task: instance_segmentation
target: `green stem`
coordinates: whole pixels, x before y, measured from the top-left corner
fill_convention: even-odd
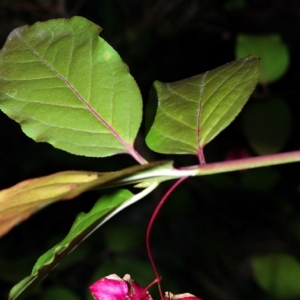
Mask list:
[[[167,161],[165,167],[158,168],[154,170],[146,171],[125,176],[113,182],[109,182],[109,187],[120,186],[130,184],[135,184],[141,182],[145,182],[154,180],[158,182],[162,182],[187,176],[198,176],[222,173],[254,168],[271,166],[276,165],[296,162],[300,162],[300,151],[295,151],[291,152],[288,152],[276,154],[261,156],[240,159],[228,161],[225,161],[185,167],[178,169],[174,168]],[[108,185],[103,184],[101,188],[107,187]]]

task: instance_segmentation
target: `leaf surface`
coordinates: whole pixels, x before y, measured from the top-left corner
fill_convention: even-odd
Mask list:
[[[153,89],[150,95],[149,104],[146,111],[147,115],[146,125],[148,132],[146,139],[147,145],[153,150],[161,153],[184,154],[197,154],[202,151],[203,147],[207,144],[227,126],[231,123],[238,114],[246,102],[253,91],[258,80],[259,74],[259,60],[253,57],[249,56],[226,64],[218,68],[190,78],[171,83],[164,83],[157,81],[154,84],[156,94]]]
[[[98,200],[89,213],[80,213],[77,217],[66,237],[59,243],[42,255],[38,260],[32,270],[32,274],[24,279],[12,288],[9,296],[9,300],[21,299],[29,293],[53,268],[73,250],[94,231],[98,228],[119,211],[139,200],[152,191],[158,185],[157,184],[152,185],[135,196],[127,190],[120,190],[116,191],[112,194],[103,196]]]
[[[74,154],[95,157],[109,156],[118,153],[128,153],[134,156],[133,143],[140,125],[142,116],[142,102],[139,89],[135,81],[129,73],[128,67],[123,62],[117,52],[97,34],[102,30],[99,26],[81,17],[74,17],[69,19],[57,19],[44,22],[38,22],[31,26],[23,26],[12,31],[0,53],[0,109],[11,118],[20,123],[25,134],[38,142],[47,142],[58,148]]]
[[[69,171],[56,173],[51,175],[38,178],[31,179],[21,182],[10,188],[0,191],[0,237],[7,233],[13,227],[31,216],[32,214],[50,204],[60,200],[68,200],[73,198],[88,190],[95,188],[108,187],[119,185],[143,182],[145,178],[151,178],[151,173],[155,172],[154,177],[161,169],[172,170],[173,168],[171,162],[156,162],[145,165],[140,165],[124,169],[116,172],[106,173],[102,173],[82,171]]]
[[[261,75],[259,81],[261,83],[270,83],[275,81],[281,78],[286,72],[289,66],[290,62],[290,56],[287,45],[282,41],[281,36],[277,34],[265,35],[249,35],[241,34],[237,36],[236,49],[236,57],[239,58],[243,57],[246,55],[252,55],[261,58],[260,66],[260,70]]]

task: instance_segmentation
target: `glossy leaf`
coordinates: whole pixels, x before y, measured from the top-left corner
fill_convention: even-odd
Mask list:
[[[152,171],[153,173],[154,181],[157,173],[162,170],[173,170],[171,162],[156,162],[145,165],[140,165],[128,168],[115,172],[107,173],[103,173],[79,171],[70,171],[62,172],[38,178],[26,180],[10,188],[0,191],[0,237],[7,233],[11,228],[32,215],[32,214],[50,204],[59,200],[69,200],[88,190],[95,188],[116,186],[126,184],[144,182],[145,187],[151,183]]]
[[[279,98],[272,98],[264,101],[261,100],[256,103],[249,103],[242,113],[242,117],[244,132],[251,147],[257,154],[263,155],[276,153],[283,149],[291,132],[292,118],[289,107],[285,101]]]
[[[103,224],[115,214],[129,205],[142,198],[148,193],[150,193],[158,185],[153,183],[153,186],[149,187],[138,194],[134,195],[127,190],[120,190],[116,191],[112,194],[103,196],[98,200],[89,213],[80,213],[77,217],[70,231],[62,241],[49,250],[40,257],[33,268],[31,275],[23,279],[21,282],[14,286],[9,295],[9,300],[20,299],[33,289],[53,268],[73,250],[94,231]]]
[[[96,157],[109,156],[118,153],[128,153],[134,156],[138,156],[133,148],[133,143],[140,125],[142,116],[142,102],[139,88],[130,74],[127,66],[122,61],[118,54],[109,44],[99,37],[100,27],[82,17],[75,17],[68,19],[58,19],[45,22],[38,22],[31,26],[23,26],[12,31],[0,53],[0,109],[11,118],[20,123],[24,132],[37,142],[47,142],[58,148],[74,154]]]
[[[197,154],[202,151],[203,147],[207,144],[235,119],[253,91],[258,80],[259,74],[259,60],[251,56],[231,62],[213,70],[204,73],[190,78],[171,83],[164,83],[157,81],[154,84],[156,93],[152,90],[147,110],[147,128],[148,132],[146,140],[147,144],[152,150],[162,153],[185,154]]]
[[[262,83],[270,83],[275,81],[279,79],[284,75],[287,70],[289,66],[290,61],[289,52],[286,44],[282,40],[280,36],[276,34],[268,35],[249,35],[241,34],[237,36],[236,49],[236,57],[239,58],[243,57],[246,55],[252,55],[261,58],[260,69],[261,74],[259,82]]]
[[[252,267],[255,279],[258,284],[263,290],[276,299],[284,299],[295,298],[300,296],[300,264],[295,257],[285,253],[279,254],[274,253],[255,258],[252,263]]]

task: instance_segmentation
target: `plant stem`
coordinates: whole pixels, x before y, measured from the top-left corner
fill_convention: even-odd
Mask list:
[[[130,150],[129,153],[139,164],[143,165],[148,164],[148,161],[141,156],[133,147],[132,149],[128,149]]]
[[[300,162],[300,151],[295,151],[291,152],[288,152],[276,154],[266,155],[262,156],[245,158],[241,159],[236,159],[236,160],[211,163],[199,166],[198,167],[197,175],[205,175],[221,173],[240,170],[253,168],[270,166],[275,165],[296,162]]]
[[[201,148],[200,146],[198,149],[198,156],[199,164],[202,165],[206,164],[204,155],[203,150],[202,146]]]
[[[178,185],[188,178],[188,176],[185,176],[176,181],[171,187],[165,194],[155,209],[152,215],[147,228],[146,237],[146,242],[147,250],[149,258],[150,261],[155,274],[158,285],[159,295],[160,293],[161,300],[163,300],[163,296],[161,286],[160,284],[161,278],[158,272],[153,258],[152,255],[150,247],[150,235],[153,225],[154,222],[161,208],[169,196],[174,190]]]

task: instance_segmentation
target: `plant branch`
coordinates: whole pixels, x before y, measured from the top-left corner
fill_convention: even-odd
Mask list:
[[[300,162],[300,151],[294,151],[292,152],[287,152],[283,153],[266,155],[262,156],[246,158],[220,162],[205,164],[207,165],[202,165],[197,167],[197,175],[205,175],[221,173],[234,171],[254,168],[270,166],[289,163],[296,162]]]
[[[185,167],[178,169],[174,168],[171,161],[166,161],[166,165],[163,166],[154,170],[148,170],[130,175],[130,174],[100,187],[101,188],[120,186],[124,185],[141,183],[142,182],[152,182],[153,179],[158,182],[162,182],[187,176],[198,176],[222,173],[242,170],[276,165],[296,162],[300,162],[300,151],[294,151],[292,152],[288,152],[247,158],[225,161]]]
[[[200,165],[204,165],[206,164],[205,159],[204,152],[203,154],[203,149],[204,148],[200,147],[198,149],[198,158]]]

